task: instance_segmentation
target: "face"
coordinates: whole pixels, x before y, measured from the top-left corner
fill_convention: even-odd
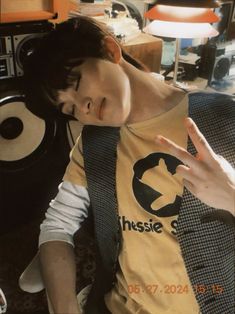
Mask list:
[[[75,69],[78,73],[79,80],[71,87],[65,91],[59,91],[59,101],[63,103],[62,112],[68,114],[72,115],[82,123],[86,125],[111,126],[120,126],[127,122],[130,114],[131,107],[130,102],[130,87],[129,80],[119,63],[101,59],[91,58],[85,60],[82,64]]]

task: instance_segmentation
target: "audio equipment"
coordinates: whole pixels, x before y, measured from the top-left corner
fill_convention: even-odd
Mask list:
[[[0,24],[0,79],[5,79],[14,77],[18,77],[23,75],[23,62],[36,46],[39,39],[45,35],[49,31],[53,28],[53,24],[46,21],[40,21],[38,22],[29,22],[9,24]]]
[[[199,75],[200,77],[208,79],[208,84],[210,85],[223,80],[227,79],[230,75],[230,70],[233,65],[234,56],[232,52],[226,50],[226,46],[222,44],[221,45],[210,42],[202,47],[201,56],[201,60],[199,68]]]
[[[0,100],[1,109],[0,124],[0,144],[1,148],[0,155],[0,169],[14,169],[21,167],[27,167],[31,165],[26,157],[31,155],[39,149],[44,153],[45,148],[39,148],[43,145],[50,146],[52,143],[54,137],[55,129],[54,123],[48,123],[32,114],[25,106],[24,97],[20,95],[6,97]],[[21,160],[20,166],[18,166],[14,163]]]
[[[208,42],[207,44],[201,46],[201,52],[200,50],[201,59],[199,69],[199,76],[203,78],[208,79],[212,72],[214,64],[217,51],[217,49],[216,45]],[[223,54],[223,53],[224,52],[220,53]]]
[[[14,61],[12,51],[12,43],[11,38],[10,36],[6,36],[4,37],[0,37],[0,79],[14,77],[15,74],[14,69]]]
[[[23,95],[14,95],[0,99],[0,161],[1,189],[0,193],[1,205],[2,210],[0,224],[0,234],[7,232],[20,225],[42,216],[47,208],[51,198],[55,196],[57,189],[69,160],[69,153],[77,138],[81,130],[81,125],[77,121],[51,120],[42,120],[30,112],[25,105]]]
[[[228,54],[225,54],[215,58],[215,60],[212,72],[209,78],[209,83],[211,84],[216,81],[219,81],[225,79],[229,74],[230,67],[232,58],[232,56]]]

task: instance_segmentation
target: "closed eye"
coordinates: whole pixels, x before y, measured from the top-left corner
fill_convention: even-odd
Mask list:
[[[74,116],[75,114],[76,107],[74,103],[69,109],[68,106],[65,105],[65,103],[60,103],[58,106],[58,110],[62,113],[66,115],[69,115]]]
[[[81,78],[81,74],[80,72],[77,78],[75,89],[77,91],[78,91],[79,85]]]

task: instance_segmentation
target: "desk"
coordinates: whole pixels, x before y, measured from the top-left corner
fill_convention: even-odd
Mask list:
[[[148,67],[150,71],[159,73],[160,69],[161,60],[162,52],[162,40],[153,36],[149,35],[150,34],[141,33],[140,35],[132,40],[129,41],[123,45],[125,49],[130,55],[139,60]]]

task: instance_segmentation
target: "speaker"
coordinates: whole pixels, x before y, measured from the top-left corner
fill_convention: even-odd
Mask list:
[[[69,153],[76,139],[80,132],[80,125],[77,121],[53,120],[44,120],[34,115],[26,108],[23,94],[11,94],[0,99],[0,144],[1,148],[0,155],[0,195],[1,209],[0,234],[6,233],[22,225],[34,220],[43,217],[44,213],[47,208],[50,201],[55,195],[57,191],[57,187],[61,180],[69,160]]]
[[[226,77],[228,77],[231,64],[231,55],[227,54],[215,58],[215,60],[212,72],[209,78],[209,83],[212,84],[214,83],[212,82],[220,81],[226,79]]]
[[[208,79],[208,83],[212,82],[210,81],[220,80],[224,78],[228,75],[232,57],[231,54],[227,53],[226,54],[225,47],[221,45],[221,46],[217,45],[214,43],[209,43],[203,46],[202,47],[201,54],[201,58],[199,66],[199,76],[203,78]]]
[[[7,24],[0,24],[0,80],[14,77],[18,77],[23,75],[23,62],[36,46],[40,38],[44,36],[48,32],[53,29],[53,24],[46,21],[40,21],[36,22],[30,22]]]

